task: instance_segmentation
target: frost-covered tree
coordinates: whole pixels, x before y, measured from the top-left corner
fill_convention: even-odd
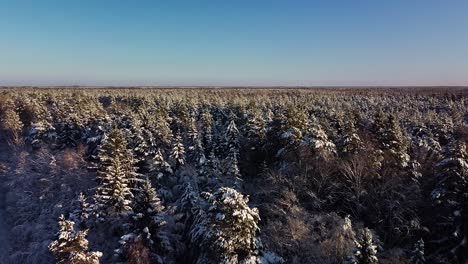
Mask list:
[[[165,159],[160,149],[158,149],[152,159],[149,161],[148,166],[148,170],[152,176],[153,175],[154,175],[159,179],[165,175],[166,174],[170,175],[174,173],[170,165]]]
[[[163,223],[163,219],[162,214],[164,207],[161,202],[155,189],[153,188],[149,179],[146,179],[143,184],[137,195],[135,200],[134,213],[133,219],[135,220],[134,226],[141,230],[147,228],[151,230],[155,227],[159,227]],[[147,237],[147,239],[151,239],[151,237]]]
[[[100,252],[90,252],[88,249],[88,241],[86,238],[88,230],[80,231],[75,231],[74,226],[74,222],[65,219],[62,214],[59,218],[59,230],[57,240],[53,241],[49,246],[49,250],[53,253],[56,259],[57,263],[64,264],[99,264],[99,259],[103,254]]]
[[[248,207],[248,198],[231,188],[222,187],[213,194],[205,193],[204,195],[207,203],[205,207],[198,211],[198,215],[195,216],[195,220],[190,233],[192,242],[195,245],[201,250],[196,262],[199,263],[242,263],[242,261],[249,259],[258,254],[256,234],[258,230],[259,213],[257,209]]]
[[[266,124],[260,111],[256,111],[252,109],[252,110],[248,112],[247,121],[245,125],[244,134],[247,141],[248,148],[251,150],[255,150],[262,146],[264,142],[266,135]]]
[[[107,136],[107,132],[109,131],[109,127],[106,125],[107,119],[101,120],[94,120],[85,128],[84,135],[84,139],[87,147],[86,151],[86,155],[88,159],[94,161],[98,161],[98,156],[99,150],[102,146]]]
[[[445,151],[443,159],[436,165],[438,183],[431,195],[436,208],[438,222],[436,228],[438,234],[443,236],[437,241],[447,249],[444,253],[450,258],[456,257],[460,263],[468,261],[468,246],[466,241],[468,240],[468,155],[465,144],[461,142],[455,142],[448,147],[449,148]]]
[[[0,109],[0,131],[3,130],[3,132],[6,137],[7,142],[12,145],[21,145],[23,142],[22,134],[23,124],[20,119],[19,115],[15,109],[15,105],[11,102],[1,107],[5,109]]]
[[[287,132],[287,122],[282,110],[278,110],[274,112],[271,122],[267,123],[266,142],[266,152],[274,154],[276,155],[268,155],[271,157],[279,157],[281,153],[277,153],[283,149],[283,147],[289,143],[287,139],[285,139],[285,135]]]
[[[202,128],[201,133],[201,137],[205,152],[205,156],[206,156],[210,155],[211,149],[212,151],[213,137],[212,133],[213,129],[213,119],[211,114],[208,110],[204,110],[201,116]]]
[[[171,139],[173,138],[173,134],[170,128],[170,126],[167,120],[168,120],[167,113],[161,111],[157,113],[154,131],[155,131],[155,141],[158,142],[158,147],[165,151],[168,150],[171,145]]]
[[[65,118],[59,122],[55,123],[55,130],[57,134],[56,143],[56,147],[59,149],[63,149],[69,147],[76,147],[80,142],[83,136],[85,129],[85,125],[82,120],[76,113],[72,113]]]
[[[379,262],[377,256],[377,246],[374,239],[372,232],[368,228],[364,228],[359,234],[355,242],[356,246],[353,252],[353,255],[348,257],[345,262],[345,264],[376,264]]]
[[[188,160],[195,163],[198,166],[204,160],[205,156],[202,141],[197,129],[196,121],[194,117],[190,118],[190,123],[187,134],[188,138]]]
[[[206,182],[209,179],[218,179],[221,174],[222,174],[220,168],[220,163],[218,157],[214,154],[213,150],[210,155],[204,161],[199,170],[199,174],[202,180]]]
[[[171,156],[170,156],[174,164],[174,166],[176,169],[185,164],[185,148],[182,142],[182,137],[179,135],[177,135],[174,140],[173,143],[172,151],[171,152]]]
[[[131,147],[133,151],[135,158],[138,162],[137,164],[141,172],[149,172],[152,165],[152,161],[155,156],[158,149],[154,140],[154,138],[150,130],[146,129],[144,125],[138,130],[133,133],[133,143]]]
[[[100,151],[99,156],[100,163],[98,167],[97,176],[98,186],[94,197],[99,211],[98,213],[102,213],[112,215],[125,215],[132,211],[131,205],[134,197],[132,190],[140,180],[138,175],[134,166],[135,162],[132,152],[126,149],[127,144],[122,132],[117,129],[113,129],[110,133]]]
[[[411,254],[409,262],[411,264],[425,264],[426,262],[425,255],[425,251],[424,247],[425,247],[423,239],[420,239],[415,243],[412,251]]]
[[[230,120],[226,129],[225,141],[226,143],[227,155],[226,174],[234,180],[234,184],[238,187],[240,187],[241,181],[241,175],[239,169],[239,162],[238,164],[239,156],[239,131],[234,120],[232,115]]]
[[[139,244],[139,246],[147,249],[148,257],[154,261],[160,263],[162,258],[157,252],[162,246],[158,244],[160,239],[158,232],[161,226],[165,224],[164,218],[162,214],[164,207],[157,195],[156,191],[152,186],[150,181],[147,178],[142,185],[136,197],[135,201],[134,210],[132,216],[129,233],[121,237],[120,241],[121,247],[114,252],[123,260],[128,260],[134,245]]]
[[[312,117],[312,123],[310,131],[310,134],[305,137],[303,141],[303,144],[309,145],[313,152],[317,154],[321,158],[327,159],[336,154],[336,147],[334,143],[329,139],[326,133],[316,119]]]
[[[356,129],[354,120],[348,120],[341,124],[338,132],[339,134],[339,141],[337,145],[340,153],[345,156],[352,154],[356,154],[363,147],[363,143],[361,139],[357,133],[357,129]]]
[[[77,202],[76,200],[77,205],[75,210],[73,212],[73,219],[78,222],[80,227],[85,227],[87,222],[89,218],[92,213],[92,207],[90,203],[88,201],[86,196],[81,192],[78,197]]]
[[[379,111],[375,120],[374,127],[375,131],[383,150],[387,150],[394,157],[396,164],[401,167],[407,167],[410,157],[407,153],[407,146],[405,142],[405,138],[402,130],[397,120],[393,114],[388,115],[386,119],[382,119]]]

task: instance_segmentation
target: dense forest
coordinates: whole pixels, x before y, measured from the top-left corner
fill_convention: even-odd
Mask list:
[[[468,138],[468,90],[456,88],[404,88],[244,89],[84,89],[0,88],[0,231],[1,263],[199,263],[270,263],[374,264],[379,263],[468,263],[468,157],[466,145]]]

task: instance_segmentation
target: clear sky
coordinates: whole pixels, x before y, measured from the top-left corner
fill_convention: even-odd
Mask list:
[[[0,0],[0,85],[263,85],[468,85],[468,1],[438,0],[325,0],[321,1],[275,0],[194,0],[190,1],[96,0],[32,0]]]

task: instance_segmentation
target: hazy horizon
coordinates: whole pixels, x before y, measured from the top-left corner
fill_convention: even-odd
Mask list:
[[[468,15],[468,2],[454,1],[437,1],[411,2],[402,0],[381,2],[369,1],[350,2],[346,1],[249,1],[221,2],[204,0],[195,2],[185,1],[174,1],[170,3],[97,1],[88,0],[72,3],[51,0],[39,1],[0,1],[0,31],[7,39],[0,43],[0,86],[67,86],[71,85],[90,86],[468,86]]]

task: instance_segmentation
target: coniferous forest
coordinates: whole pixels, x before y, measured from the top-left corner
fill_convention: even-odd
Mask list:
[[[303,88],[292,89],[228,88],[107,89],[62,88],[2,88],[0,94],[0,263],[70,263],[74,264],[109,263],[198,263],[262,263],[385,264],[468,263],[468,91],[461,88]]]

